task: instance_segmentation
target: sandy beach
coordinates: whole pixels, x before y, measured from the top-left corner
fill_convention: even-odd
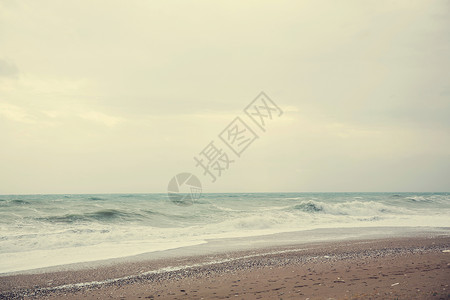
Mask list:
[[[165,259],[122,262],[100,266],[85,267],[75,270],[65,270],[24,274],[8,275],[0,277],[0,299],[179,299],[343,299],[450,299],[450,238],[445,236],[430,236],[426,237],[326,242],[266,248],[249,251],[232,252]]]

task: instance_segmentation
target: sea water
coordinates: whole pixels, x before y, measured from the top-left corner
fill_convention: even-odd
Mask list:
[[[450,227],[450,193],[222,193],[218,194],[205,194],[191,206],[178,206],[171,202],[166,194],[112,194],[76,195],[0,195],[0,273],[24,270],[64,264],[114,258],[202,244],[212,239],[251,237],[283,232],[304,231],[319,228],[351,228],[391,226],[398,227]]]

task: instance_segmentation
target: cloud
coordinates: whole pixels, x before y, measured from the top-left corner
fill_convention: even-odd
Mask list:
[[[19,71],[16,65],[3,59],[0,59],[0,77],[4,77],[15,78],[18,76],[19,72]]]
[[[105,125],[109,127],[113,127],[121,122],[125,121],[124,120],[123,118],[109,115],[99,112],[93,111],[92,111],[80,114],[80,117],[84,119],[90,120]]]
[[[27,111],[20,107],[6,103],[0,103],[0,116],[2,116],[12,121],[31,124],[36,122],[35,120]]]

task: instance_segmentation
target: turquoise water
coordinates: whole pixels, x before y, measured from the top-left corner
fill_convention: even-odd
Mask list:
[[[293,231],[300,231],[318,228],[400,226],[450,227],[450,193],[231,193],[225,194],[205,194],[191,206],[178,206],[169,201],[166,194],[112,194],[90,195],[0,195],[0,273],[68,263],[127,256],[141,253],[158,251],[205,243],[207,239],[242,237]]]

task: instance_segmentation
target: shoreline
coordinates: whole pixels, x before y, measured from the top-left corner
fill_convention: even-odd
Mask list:
[[[47,266],[14,271],[0,272],[0,279],[5,276],[49,273],[63,271],[74,271],[111,266],[136,262],[140,263],[144,261],[161,261],[180,258],[193,259],[198,256],[205,255],[212,255],[274,248],[295,245],[305,245],[317,243],[340,242],[356,240],[413,237],[422,237],[432,235],[450,235],[450,227],[416,227],[376,226],[371,227],[360,227],[316,228],[297,231],[280,232],[250,236],[236,237],[213,238],[205,239],[203,243],[196,244],[188,246],[183,246],[165,250],[151,251],[133,255],[97,260],[87,260],[79,262],[52,265],[50,261]]]
[[[193,280],[207,284],[211,278],[221,279],[225,276],[232,280],[235,273],[245,273],[238,276],[250,275],[268,276],[267,270],[276,269],[281,279],[287,271],[295,272],[313,268],[325,268],[333,264],[352,265],[359,263],[367,264],[374,263],[374,259],[384,260],[409,258],[412,262],[422,259],[441,260],[441,269],[449,279],[450,276],[450,253],[442,252],[450,248],[450,237],[446,234],[424,233],[422,236],[332,241],[325,241],[256,248],[238,251],[229,251],[190,256],[169,257],[150,260],[137,257],[133,260],[114,263],[75,270],[66,270],[29,274],[4,275],[0,277],[0,299],[20,299],[28,297],[66,297],[74,299],[81,296],[95,298],[104,295],[124,294],[126,298],[138,298],[139,291],[147,293],[148,289],[154,289],[156,294],[159,287],[179,284]],[[178,293],[171,295],[159,291],[161,299],[183,297]],[[198,288],[197,293],[212,297],[217,295],[207,294],[208,290]],[[307,291],[306,286],[298,290]]]

